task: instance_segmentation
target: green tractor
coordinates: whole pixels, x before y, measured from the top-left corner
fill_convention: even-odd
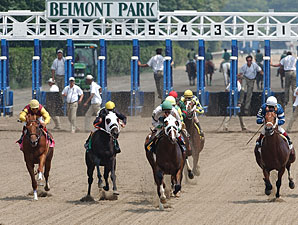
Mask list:
[[[81,43],[75,43],[74,46],[74,71],[75,83],[79,86],[84,90],[88,90],[89,89],[89,85],[87,85],[85,79],[88,74],[91,74],[96,80],[97,76],[97,45],[95,44]]]

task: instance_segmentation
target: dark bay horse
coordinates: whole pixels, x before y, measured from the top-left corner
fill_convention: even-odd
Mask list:
[[[88,196],[90,196],[91,190],[91,186],[93,182],[93,172],[96,166],[98,178],[98,187],[102,188],[106,191],[110,190],[109,189],[109,184],[108,179],[109,173],[111,173],[111,177],[113,184],[113,195],[118,195],[119,194],[117,190],[116,183],[116,176],[115,172],[116,168],[116,153],[114,149],[114,142],[118,137],[120,132],[119,121],[115,113],[111,112],[105,117],[105,129],[100,129],[95,132],[92,136],[91,143],[91,150],[87,151],[85,155],[85,161],[87,166],[88,184]],[[105,186],[103,186],[102,175],[101,175],[99,166],[104,166],[104,172]]]
[[[276,198],[280,198],[280,188],[283,174],[287,168],[288,174],[289,186],[292,190],[295,186],[292,177],[291,179],[290,169],[291,163],[295,162],[295,153],[294,149],[290,150],[288,145],[285,139],[281,137],[277,129],[277,114],[273,111],[267,111],[265,118],[265,135],[260,152],[256,146],[255,150],[254,150],[257,163],[262,168],[264,176],[265,187],[265,195],[271,195],[272,186],[269,179],[270,171],[274,170],[278,170],[278,179],[276,183],[277,189]]]
[[[187,115],[184,121],[186,128],[186,129],[190,136],[191,153],[193,160],[193,171],[194,175],[198,176],[200,175],[198,162],[199,160],[199,155],[202,150],[204,146],[205,141],[205,137],[202,137],[199,132],[197,125],[195,123],[195,112],[196,106],[193,101],[187,99],[186,104]]]
[[[208,61],[206,61],[205,64],[205,71],[206,81],[208,82],[206,82],[208,86],[211,86],[212,78],[212,76],[215,70],[215,67],[212,61],[210,60]],[[209,76],[209,82],[208,79],[208,74]]]
[[[196,65],[196,61],[194,60],[189,62],[188,62],[186,66],[186,72],[188,73],[189,83],[190,86],[194,86],[195,85],[196,73],[197,70]]]
[[[38,200],[37,193],[37,182],[35,178],[34,169],[34,164],[38,164],[38,180],[43,180],[43,170],[46,183],[44,188],[46,192],[50,190],[50,188],[48,180],[49,174],[51,167],[51,161],[53,156],[54,148],[49,146],[49,142],[48,144],[45,132],[42,128],[42,126],[38,120],[37,120],[35,115],[27,115],[23,141],[23,146],[22,150],[24,155],[24,159],[26,163],[26,166],[30,175],[32,182],[32,186],[33,190],[34,200]]]
[[[176,140],[178,136],[178,132],[177,121],[173,116],[170,115],[164,119],[165,126],[156,144],[156,161],[154,158],[154,153],[145,149],[147,158],[152,168],[153,172],[154,179],[157,186],[157,191],[159,198],[159,207],[162,211],[164,209],[163,205],[166,201],[165,190],[164,175],[171,175],[171,181],[173,190],[173,194],[177,196],[177,193],[181,190],[182,174],[186,156],[182,153],[181,149]],[[145,143],[146,144],[149,138],[147,136]]]

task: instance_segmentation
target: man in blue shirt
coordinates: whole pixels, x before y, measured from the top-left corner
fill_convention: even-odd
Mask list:
[[[278,121],[278,131],[286,137],[288,141],[289,147],[291,150],[293,147],[292,143],[288,135],[285,131],[281,126],[282,125],[285,123],[285,118],[284,111],[281,105],[277,103],[277,99],[273,96],[269,96],[267,100],[261,107],[257,115],[257,121],[256,119],[257,124],[261,124],[264,123],[266,113],[266,109],[268,106],[269,110],[273,110],[276,112]],[[261,141],[265,134],[265,129],[266,128],[262,129],[260,136],[257,140],[256,145],[259,148],[261,148]]]

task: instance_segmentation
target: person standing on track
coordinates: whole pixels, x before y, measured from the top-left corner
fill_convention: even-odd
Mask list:
[[[71,125],[71,133],[75,133],[76,129],[76,117],[78,105],[79,104],[81,103],[84,95],[82,90],[79,86],[75,85],[75,79],[74,77],[70,77],[69,80],[69,85],[64,88],[62,92],[62,95],[66,97],[67,107],[68,118]]]
[[[158,98],[162,99],[163,93],[163,78],[164,62],[164,58],[162,55],[162,50],[161,48],[157,48],[156,51],[156,55],[152,57],[151,58],[147,63],[148,64],[141,64],[140,60],[139,62],[138,60],[138,66],[143,67],[152,67],[152,68],[154,72],[154,77],[157,91],[158,95]]]
[[[56,116],[56,107],[54,107],[49,109],[50,113],[51,114],[55,125],[54,129],[60,130],[61,129],[61,125],[59,116]],[[48,85],[50,86],[49,92],[54,92],[59,93],[59,89],[57,85],[56,85],[54,80],[51,77],[48,81]],[[53,102],[54,106],[56,106],[55,101]]]
[[[271,66],[276,67],[284,66],[285,76],[285,105],[287,105],[289,101],[289,95],[290,87],[291,87],[293,94],[296,86],[296,59],[293,55],[292,57],[292,52],[288,51],[287,54],[288,55],[279,62],[281,63],[275,64],[271,64]]]
[[[253,57],[250,55],[246,57],[246,61],[247,63],[243,65],[240,69],[240,73],[238,74],[238,78],[242,79],[242,88],[246,93],[246,100],[244,106],[244,114],[248,116],[249,112],[252,96],[254,87],[254,83],[256,79],[257,72],[260,72],[261,75],[263,75],[263,72],[261,68],[256,63],[252,62]]]
[[[100,109],[102,101],[102,99],[100,95],[102,90],[100,86],[95,82],[93,80],[93,76],[91,75],[87,75],[86,78],[86,82],[89,86],[90,84],[90,96],[86,101],[84,104],[84,107],[87,107],[89,102],[91,101],[91,104],[88,110],[85,115],[85,130],[86,132],[90,132],[91,128],[90,127],[90,117],[93,115],[98,113]]]
[[[55,80],[57,85],[59,88],[60,93],[64,88],[65,86],[65,59],[63,56],[63,52],[61,49],[57,51],[57,57],[53,62],[52,67],[51,65],[52,79],[54,82]]]

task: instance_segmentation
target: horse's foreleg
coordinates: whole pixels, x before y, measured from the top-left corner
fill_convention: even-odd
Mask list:
[[[111,171],[111,179],[113,183],[113,194],[115,195],[119,195],[119,192],[117,191],[116,180],[116,176],[115,172],[116,168],[116,157],[113,161]]]
[[[103,188],[103,183],[101,177],[102,179],[102,176],[100,170],[99,165],[96,165],[97,174],[98,180],[98,188]]]
[[[185,162],[187,170],[187,174],[189,178],[189,179],[193,179],[194,177],[194,173],[193,175],[192,169],[189,162],[188,158],[185,159],[186,164]]]
[[[265,193],[266,195],[270,195],[271,194],[272,186],[269,179],[270,173],[270,172],[265,169],[263,169],[264,178],[265,186]]]
[[[200,174],[198,162],[199,158],[199,154],[198,152],[194,152],[193,150],[193,156],[192,154],[193,160],[193,172],[195,176],[199,176]]]
[[[46,158],[47,154],[45,153],[44,153],[40,155],[39,159],[38,174],[38,180],[42,180],[43,178],[42,176],[44,171],[45,161],[46,163]]]
[[[90,159],[87,152],[86,152],[85,156],[85,160],[87,167],[88,183],[88,196],[90,196],[91,192],[91,186],[93,182],[93,173],[95,166],[95,165]]]
[[[180,165],[180,167],[176,174],[175,178],[176,183],[174,188],[174,192],[172,192],[176,195],[181,189],[181,186],[183,174],[183,169],[185,162],[185,157],[181,160]]]
[[[278,180],[276,182],[277,191],[276,194],[276,198],[279,198],[280,196],[280,189],[282,181],[282,177],[284,173],[285,169],[285,167],[282,168],[282,169],[278,171]]]
[[[48,180],[49,174],[51,167],[51,162],[53,155],[53,150],[55,149],[51,148],[48,150],[50,151],[46,159],[45,166],[45,171],[44,176],[45,174],[45,180],[46,184],[44,189],[46,190],[44,191],[49,191],[50,189],[49,181]]]
[[[287,166],[286,166],[288,173],[289,186],[292,190],[293,189],[295,188],[295,184],[292,177],[291,178],[290,169],[291,163],[288,162]]]
[[[26,166],[31,178],[33,191],[34,199],[34,200],[38,200],[37,191],[37,183],[35,179],[34,170],[34,164],[32,163],[27,163],[26,161]]]
[[[109,173],[111,170],[111,165],[108,165],[104,166],[104,172],[105,186],[102,188],[106,191],[109,191],[109,186],[108,177]]]

